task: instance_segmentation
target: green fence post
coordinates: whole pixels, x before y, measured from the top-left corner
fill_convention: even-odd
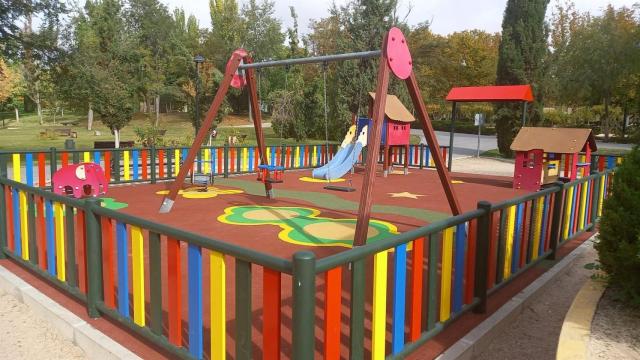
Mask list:
[[[364,344],[365,330],[364,326],[365,312],[365,288],[366,290],[365,260],[361,259],[351,263],[351,300],[350,309],[351,313],[349,330],[350,342],[349,346],[350,350],[350,359],[356,360],[360,360],[364,359]]]
[[[229,160],[230,162],[229,155],[229,144],[227,143],[224,144],[223,164],[224,174],[224,178],[228,178],[229,176]]]
[[[114,180],[114,182],[119,182],[121,177],[120,176],[120,171],[121,167],[120,160],[121,155],[119,154],[122,152],[118,149],[113,149],[112,152],[112,157],[111,161],[112,169],[112,176]]]
[[[7,244],[7,237],[6,206],[0,206],[0,259],[6,259],[5,250]],[[0,184],[0,204],[6,204],[5,191],[6,184]],[[4,174],[0,170],[0,179],[6,179],[6,167],[1,167],[5,169]],[[0,159],[4,159],[4,155],[0,155]]]
[[[551,252],[549,255],[549,259],[556,260],[556,250],[557,250],[560,238],[560,234],[562,219],[563,206],[564,198],[564,183],[560,181],[553,184],[558,187],[558,191],[554,193],[554,204],[552,212],[551,232],[550,237],[550,246]]]
[[[55,147],[51,147],[50,150],[50,174],[52,178],[53,176],[53,175],[57,170],[57,151]]]
[[[0,153],[0,178],[7,178],[8,176],[8,168],[7,170],[8,164],[8,160],[9,154],[3,151],[1,152]]]
[[[94,319],[101,316],[97,308],[97,302],[103,300],[102,287],[102,250],[101,227],[99,216],[95,214],[94,209],[100,207],[100,199],[92,198],[86,200],[85,218],[86,236],[87,244],[86,242],[87,282],[87,305],[88,315]]]
[[[598,217],[599,200],[600,184],[600,180],[601,176],[594,177],[593,181],[594,189],[593,187],[592,198],[591,218],[590,221],[593,230],[595,228]],[[595,172],[597,173],[597,169]]]
[[[286,147],[285,145],[281,145],[280,162],[281,166],[283,166],[284,168],[285,163],[286,151]]]
[[[480,201],[476,204],[478,209],[483,210],[483,214],[477,219],[476,236],[475,275],[474,292],[474,296],[480,300],[478,304],[473,310],[474,313],[486,313],[486,306],[488,293],[487,284],[488,261],[489,255],[490,221],[492,204],[487,201]]]
[[[314,359],[314,348],[315,338],[314,330],[315,318],[315,295],[316,291],[315,278],[315,266],[316,262],[315,253],[308,251],[298,251],[293,256],[293,314],[292,318],[293,322],[293,332],[292,336],[293,354],[292,358],[297,359]]]
[[[424,144],[420,143],[422,144],[419,144],[419,168],[422,169],[424,168]]]
[[[150,148],[150,158],[149,162],[150,166],[150,178],[151,184],[155,184],[156,182],[156,149],[154,145],[153,144]]]

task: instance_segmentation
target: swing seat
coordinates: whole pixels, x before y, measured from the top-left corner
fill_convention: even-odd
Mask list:
[[[332,185],[331,185],[324,186],[324,189],[327,190],[345,192],[354,192],[355,190],[355,189],[351,187]]]
[[[269,165],[259,165],[258,168],[260,169],[258,181],[262,181],[264,183],[283,183],[283,176],[284,168],[283,166]]]

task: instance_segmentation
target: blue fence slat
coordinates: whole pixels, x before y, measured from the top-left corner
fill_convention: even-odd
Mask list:
[[[188,250],[188,276],[189,328],[189,350],[192,355],[199,359],[203,357],[203,324],[202,320],[203,316],[202,289],[202,257],[200,247],[189,243]]]
[[[57,276],[56,267],[55,242],[55,225],[54,220],[53,205],[50,200],[45,200],[45,211],[46,233],[46,244],[47,266],[48,273],[53,276]]]
[[[428,147],[424,147],[424,165],[425,167],[429,167],[430,163],[430,152]]]
[[[407,244],[403,244],[395,248],[394,273],[393,309],[392,347],[392,353],[395,354],[399,352],[403,349],[404,345],[405,313],[406,271],[406,260],[407,262],[406,252]]]
[[[455,241],[455,253],[454,276],[453,299],[453,312],[456,313],[462,310],[463,300],[463,291],[464,285],[463,285],[465,261],[465,251],[466,239],[467,237],[465,223],[463,223],[456,226]]]
[[[118,275],[118,310],[121,315],[126,317],[130,317],[129,308],[129,282],[128,259],[128,245],[127,228],[125,223],[116,222],[117,259]]]
[[[139,162],[139,151],[137,150],[132,150],[131,155],[132,153],[133,180],[138,180],[139,178],[139,168],[138,170]]]
[[[26,177],[26,181],[27,185],[32,186],[33,186],[34,179],[33,172],[33,154],[28,152],[25,156]]]
[[[94,160],[93,161],[94,163],[100,165],[101,163],[101,155],[99,151],[94,151],[93,156]]]
[[[248,150],[248,168],[250,172],[254,171],[254,159],[255,153],[254,155],[255,149],[254,147],[250,147]]]
[[[546,230],[547,230],[548,220],[549,216],[548,216],[550,205],[549,207],[550,201],[550,196],[546,195],[543,202],[542,223],[540,234],[538,253],[539,257],[543,255],[545,250]]]
[[[516,221],[513,238],[513,249],[511,267],[511,273],[514,274],[518,270],[519,266],[522,238],[524,207],[525,203],[522,203],[517,206],[516,213]]]

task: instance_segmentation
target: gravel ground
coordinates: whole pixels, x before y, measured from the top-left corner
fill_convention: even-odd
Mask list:
[[[534,359],[538,360],[555,359],[558,340],[565,315],[572,303],[575,296],[583,285],[590,277],[593,271],[584,268],[585,264],[594,262],[597,255],[591,245],[578,257],[566,272],[551,283],[547,287],[531,305],[527,306],[515,321],[494,338],[485,351],[476,358],[482,360],[504,360]]]
[[[513,176],[514,170],[514,160],[506,160],[494,158],[484,158],[468,157],[466,158],[454,159],[452,171],[455,172],[459,172],[475,174],[495,175],[502,176]]]
[[[588,359],[614,359],[618,360],[627,359],[640,359],[640,310],[630,308],[617,299],[616,291],[607,288],[599,303],[592,323]]]
[[[44,321],[26,305],[10,294],[0,294],[0,349],[2,349],[2,358],[15,360],[22,359],[36,360],[55,359],[86,359],[87,357],[84,352],[70,341],[62,337],[48,322]]]

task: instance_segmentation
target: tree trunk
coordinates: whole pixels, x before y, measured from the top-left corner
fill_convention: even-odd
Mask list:
[[[19,112],[18,108],[16,107],[14,107],[15,115],[16,123],[20,123]]]
[[[158,95],[156,95],[155,102],[155,111],[156,115],[155,122],[154,126],[157,127],[159,124],[159,120],[160,102],[160,96]]]
[[[87,123],[87,130],[91,131],[92,130],[93,118],[93,112],[92,105],[90,102],[88,106]]]
[[[605,142],[609,142],[609,98],[607,95],[604,100],[604,117],[602,120],[602,129],[604,132],[604,138]]]
[[[119,148],[120,146],[120,138],[119,129],[114,129],[113,132],[114,132],[115,148]]]

